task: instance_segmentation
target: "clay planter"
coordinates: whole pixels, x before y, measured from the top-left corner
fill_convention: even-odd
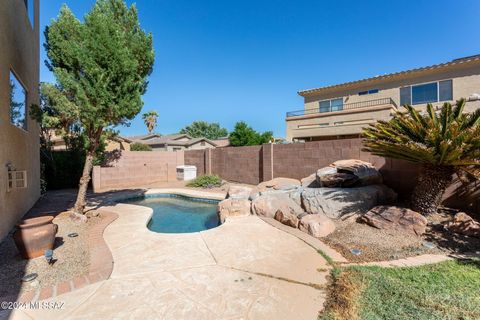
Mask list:
[[[53,217],[51,216],[42,216],[44,217],[39,217],[22,220],[17,225],[17,230],[14,232],[13,237],[17,248],[24,259],[31,259],[44,255],[45,250],[53,249],[56,234],[58,229],[57,225],[52,223]]]

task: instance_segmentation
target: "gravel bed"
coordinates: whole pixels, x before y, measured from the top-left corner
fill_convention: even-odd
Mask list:
[[[90,261],[88,244],[87,240],[88,234],[88,228],[98,222],[101,219],[97,217],[90,218],[87,223],[74,222],[68,217],[68,213],[65,212],[58,215],[53,221],[58,227],[54,250],[54,255],[55,263],[49,265],[43,256],[29,260],[25,260],[21,257],[16,248],[11,234],[4,239],[0,244],[0,291],[0,297],[8,297],[12,299],[16,298],[25,292],[36,289],[54,285],[59,282],[72,279],[78,276],[83,275],[88,273]],[[38,273],[37,279],[31,282],[22,282],[21,277],[31,273]],[[72,232],[78,233],[78,237],[72,238],[66,236]]]
[[[452,218],[452,213],[445,212],[441,212],[427,218],[429,222],[426,233],[421,236],[415,236],[392,230],[387,231],[378,229],[365,224],[357,222],[358,215],[353,215],[347,218],[335,220],[336,230],[328,236],[320,239],[341,253],[345,258],[351,262],[364,262],[394,260],[424,254],[439,254],[480,252],[480,239],[453,234],[444,229],[443,225]],[[355,249],[361,250],[361,254],[356,255],[351,252]]]

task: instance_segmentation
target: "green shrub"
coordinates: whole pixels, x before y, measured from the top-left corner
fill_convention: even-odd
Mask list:
[[[132,143],[130,146],[130,150],[133,151],[152,151],[152,148],[148,145],[140,143]]]
[[[43,156],[41,157],[44,168],[44,178],[47,190],[63,189],[68,188],[78,188],[78,182],[82,174],[85,158],[85,154],[83,150],[76,150],[74,151],[55,151],[51,153],[52,158],[48,159]]]
[[[222,179],[217,175],[202,175],[204,176],[200,176],[193,180],[188,183],[187,186],[191,187],[195,187],[210,188],[217,187],[221,185]]]

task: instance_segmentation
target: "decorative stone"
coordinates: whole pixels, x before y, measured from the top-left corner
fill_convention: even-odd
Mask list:
[[[320,214],[310,214],[302,217],[299,224],[298,228],[303,231],[313,236],[318,238],[327,236],[335,230],[335,226],[332,220],[324,215]]]
[[[218,210],[219,220],[223,223],[227,217],[232,217],[247,216],[251,214],[251,202],[247,199],[240,199],[231,198],[221,201],[218,205]]]
[[[276,220],[286,225],[296,228],[298,227],[299,219],[296,215],[291,212],[289,211],[291,210],[278,209],[274,216],[275,220]]]
[[[383,185],[372,185],[363,187],[349,188],[305,188],[302,194],[302,202],[306,211],[311,214],[323,214],[330,218],[336,219],[346,214],[358,212],[366,212],[378,204],[386,204],[396,199],[396,195],[394,191]]]
[[[257,187],[259,192],[263,192],[269,190],[269,189],[280,190],[289,190],[294,189],[301,185],[299,180],[288,178],[284,178],[278,177],[280,178],[275,178],[271,180],[260,183]]]
[[[317,182],[317,175],[318,174],[314,173],[309,176],[302,179],[301,180],[301,186],[307,188],[307,187],[314,188],[320,187],[318,183]]]
[[[303,213],[304,211],[297,203],[290,198],[284,193],[276,194],[263,195],[258,197],[252,201],[252,212],[257,215],[266,217],[273,218],[278,210],[281,209],[285,212],[290,212],[296,215]]]
[[[464,235],[473,237],[480,238],[480,223],[476,221],[464,212],[458,212],[454,217],[448,224],[447,222],[446,228],[452,232]]]
[[[333,167],[335,167],[338,173],[348,173],[353,174],[359,178],[361,185],[366,186],[366,185],[381,184],[382,182],[382,176],[378,171],[371,163],[355,159],[349,159],[347,160],[340,160],[335,162],[330,165]]]
[[[227,195],[227,198],[242,199],[248,199],[253,189],[252,187],[243,186],[235,185],[231,185],[229,188]]]
[[[376,206],[360,218],[361,221],[379,229],[402,231],[410,234],[419,236],[426,232],[427,219],[420,214],[410,209],[393,206]]]
[[[348,173],[333,173],[335,174],[330,174],[324,175],[317,177],[317,183],[322,187],[331,187],[329,188],[338,187],[348,187],[352,186],[359,181],[359,179],[356,175]]]

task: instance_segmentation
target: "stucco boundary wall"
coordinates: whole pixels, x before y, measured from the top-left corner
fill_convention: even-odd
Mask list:
[[[92,176],[92,183],[94,192],[101,192],[136,187],[143,187],[160,182],[176,181],[176,167],[184,164],[184,151],[121,151],[119,157],[111,162],[108,166],[94,166]]]
[[[185,165],[196,165],[198,175],[205,174],[216,174],[229,181],[241,183],[256,184],[277,177],[283,177],[301,179],[338,160],[345,159],[358,159],[370,162],[378,168],[382,174],[385,183],[399,193],[400,197],[405,199],[409,197],[415,185],[419,170],[419,166],[405,161],[391,159],[375,156],[367,152],[363,152],[361,138],[319,141],[287,144],[265,144],[261,146],[235,147],[230,147],[202,150],[185,150]],[[444,198],[445,204],[465,210],[480,212],[480,194],[480,186],[478,182],[464,187],[458,182],[448,189]]]

